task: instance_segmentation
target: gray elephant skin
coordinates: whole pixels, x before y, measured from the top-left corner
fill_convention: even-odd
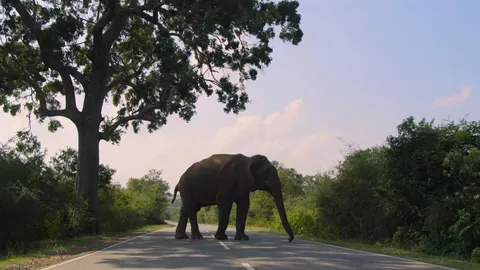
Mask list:
[[[175,239],[188,239],[186,232],[187,220],[190,220],[192,239],[202,239],[197,220],[197,213],[203,206],[218,205],[218,227],[214,237],[218,240],[227,240],[226,230],[229,222],[229,218],[233,203],[237,204],[236,221],[236,229],[235,240],[250,240],[245,233],[245,225],[250,203],[249,193],[257,190],[268,191],[273,197],[283,226],[289,237],[289,243],[294,239],[294,234],[288,222],[285,210],[280,179],[276,169],[266,157],[262,155],[246,156],[242,154],[216,154],[192,164],[181,176],[174,190],[172,205],[174,202],[178,191],[183,201],[180,210],[180,215],[175,234]]]

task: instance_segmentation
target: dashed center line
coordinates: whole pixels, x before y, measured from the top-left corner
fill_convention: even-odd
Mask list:
[[[242,263],[242,267],[243,265],[246,269],[251,270],[255,270],[252,266],[247,263]],[[226,250],[230,250],[230,249],[226,244],[221,241],[219,241],[219,244],[225,248]],[[214,236],[215,238],[214,234],[211,234],[213,238]],[[205,232],[209,233],[208,231]]]
[[[219,242],[221,246],[222,245],[226,250],[229,250],[230,249],[227,245],[222,242]]]
[[[242,264],[246,269],[251,270],[256,270],[254,268],[247,263],[242,263]]]
[[[219,244],[223,246],[226,250],[230,250],[230,249],[227,245],[220,241],[219,240]],[[211,235],[214,237],[214,236],[212,233]]]

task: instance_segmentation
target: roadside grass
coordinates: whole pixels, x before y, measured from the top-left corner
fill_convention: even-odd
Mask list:
[[[480,270],[480,264],[459,258],[439,256],[429,255],[419,251],[402,249],[382,244],[372,245],[352,241],[334,240],[328,240],[303,236],[301,235],[295,235],[296,239],[308,240],[331,245],[363,251],[398,257],[418,261],[457,269],[474,270]],[[253,226],[247,226],[246,231],[283,235],[287,236],[285,232],[271,229]],[[235,229],[235,226],[229,226],[229,228]]]
[[[127,240],[136,236],[155,231],[160,229],[172,227],[173,225],[163,224],[161,225],[148,225],[128,232],[114,233],[106,233],[94,236],[84,236],[70,239],[56,240],[46,240],[35,243],[36,248],[32,249],[27,254],[14,254],[4,257],[0,257],[0,269],[5,270],[29,269],[48,266],[69,259],[79,256],[86,252],[95,251],[100,250],[111,245]]]

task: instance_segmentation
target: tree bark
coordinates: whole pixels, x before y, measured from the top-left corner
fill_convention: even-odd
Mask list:
[[[100,231],[97,208],[98,202],[98,189],[99,167],[99,123],[87,121],[85,121],[77,127],[78,133],[78,157],[76,185],[77,194],[79,195],[88,202],[88,207],[89,217],[95,219],[91,222],[89,222],[86,229],[88,233],[93,233],[98,234]]]

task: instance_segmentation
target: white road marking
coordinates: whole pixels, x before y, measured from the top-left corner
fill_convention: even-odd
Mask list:
[[[251,270],[256,270],[254,268],[247,263],[242,263],[242,264],[246,269]]]
[[[78,257],[62,262],[58,264],[53,265],[42,269],[43,270],[49,270],[57,267],[63,265],[67,264],[72,262],[98,253],[109,249],[121,244],[123,244],[127,242],[129,242],[138,238],[144,236],[158,232],[159,231],[154,231],[141,235],[137,236],[127,240],[120,242],[104,248],[100,250],[86,254],[82,256]]]
[[[81,259],[95,254],[102,251],[103,250],[100,250],[98,251],[84,255],[80,257],[79,257],[69,260],[63,262],[46,268],[42,269],[43,270],[47,270],[52,269],[59,266],[75,261]]]
[[[449,270],[455,270],[457,269],[428,263],[404,258],[393,256],[377,253],[368,252],[354,249],[347,248],[339,246],[313,241],[307,240],[298,239],[295,241],[299,242],[302,241],[315,244],[317,245],[321,245],[330,247],[340,249],[346,250],[354,252],[377,256],[399,260],[407,261],[415,263],[437,267]],[[263,233],[249,232],[252,234],[258,234],[263,236],[261,237],[272,238],[276,238],[279,236],[277,235],[270,235]],[[170,222],[171,223],[166,222],[171,225],[175,225],[178,223]]]
[[[230,250],[230,248],[225,244],[221,241],[219,241],[219,244],[223,246],[226,250]],[[213,233],[212,236],[214,237]]]
[[[326,246],[334,248],[346,250],[363,254],[366,254],[374,256],[384,257],[389,258],[417,263],[441,268],[451,270],[456,270],[456,269],[443,266],[437,265],[432,264],[419,261],[412,260],[404,258],[387,255],[378,253],[374,253],[365,251],[357,250],[339,246],[327,244],[325,243],[317,242],[306,240],[303,241],[314,243],[314,244]]]
[[[229,250],[230,249],[227,245],[222,242],[219,242],[221,246],[222,245],[226,250]]]

